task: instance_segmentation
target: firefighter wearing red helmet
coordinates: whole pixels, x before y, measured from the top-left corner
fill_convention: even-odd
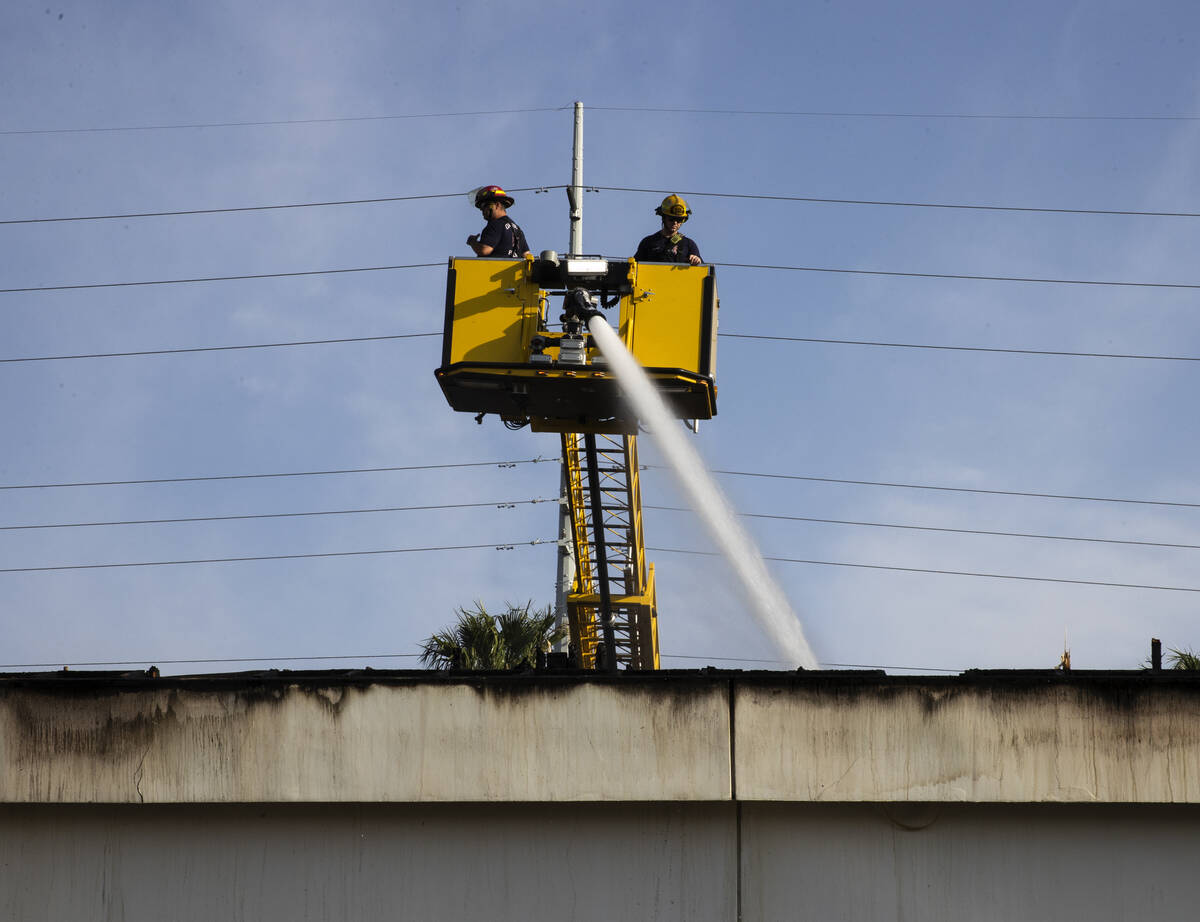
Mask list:
[[[682,197],[673,194],[666,197],[654,212],[662,218],[661,229],[643,239],[639,244],[634,258],[640,262],[661,262],[699,265],[702,261],[698,247],[694,240],[679,233],[682,225],[691,215],[692,211]]]
[[[514,199],[499,186],[489,185],[475,190],[474,205],[479,208],[486,222],[485,227],[478,235],[470,235],[466,242],[477,256],[517,259],[531,255],[524,233],[518,225],[507,216],[507,209],[514,204]]]

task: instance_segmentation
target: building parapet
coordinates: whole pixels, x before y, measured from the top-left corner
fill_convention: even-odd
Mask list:
[[[191,677],[69,673],[0,675],[0,803],[243,803],[762,802],[1200,803],[1200,673],[970,672],[957,677],[887,676],[880,673],[796,673],[702,670],[633,674],[449,674],[426,672],[273,672]]]

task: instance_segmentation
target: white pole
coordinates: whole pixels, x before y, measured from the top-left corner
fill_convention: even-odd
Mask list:
[[[577,100],[574,104],[574,127],[572,180],[568,195],[570,206],[570,241],[569,254],[577,257],[582,254],[582,212],[583,190],[583,103]]]

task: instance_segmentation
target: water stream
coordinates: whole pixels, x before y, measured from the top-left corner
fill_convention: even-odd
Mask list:
[[[603,317],[598,315],[589,320],[589,330],[619,380],[638,417],[655,441],[696,513],[738,577],[741,589],[756,619],[781,653],[794,668],[817,669],[817,661],[805,637],[799,620],[780,588],[768,571],[755,543],[738,522],[736,513],[715,482],[700,456],[685,436],[679,421],[673,418],[652,382]]]

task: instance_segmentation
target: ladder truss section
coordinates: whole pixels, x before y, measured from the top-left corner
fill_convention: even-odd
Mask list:
[[[659,668],[657,620],[653,564],[646,563],[642,523],[642,507],[636,436],[563,433],[562,446],[576,567],[575,581],[567,600],[571,644],[582,667],[593,668],[615,662],[600,656],[601,648],[613,650],[616,666],[636,670],[650,670]]]

